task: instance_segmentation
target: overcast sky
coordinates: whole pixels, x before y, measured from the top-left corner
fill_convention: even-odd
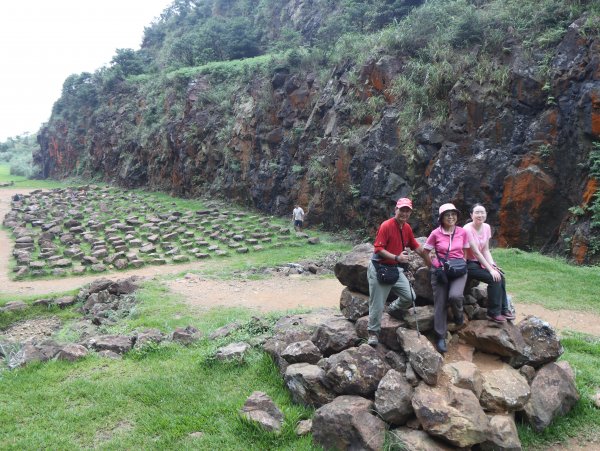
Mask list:
[[[92,72],[110,62],[117,48],[128,48],[139,49],[142,40],[144,27],[149,25],[173,0],[2,0],[0,7],[0,141],[28,132],[35,133],[43,122],[49,119],[53,103],[59,98],[65,78],[73,73]]]

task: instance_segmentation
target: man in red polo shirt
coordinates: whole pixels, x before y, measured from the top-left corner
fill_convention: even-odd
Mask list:
[[[378,338],[381,327],[381,320],[386,300],[391,290],[398,298],[388,307],[388,313],[397,318],[402,318],[403,314],[412,304],[415,294],[400,264],[408,263],[409,257],[406,248],[410,248],[421,256],[428,267],[432,267],[429,252],[424,250],[415,239],[412,229],[407,222],[412,212],[412,201],[407,198],[401,198],[396,202],[395,215],[381,224],[377,233],[374,245],[374,253],[368,267],[367,276],[369,284],[369,303],[368,344],[375,347],[379,342]],[[376,266],[381,264],[391,266],[399,270],[399,279],[393,284],[383,284],[377,278]]]

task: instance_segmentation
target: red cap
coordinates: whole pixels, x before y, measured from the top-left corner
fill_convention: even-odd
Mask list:
[[[396,208],[408,207],[409,208],[412,210],[412,202],[410,199],[406,198],[399,198],[396,204]]]

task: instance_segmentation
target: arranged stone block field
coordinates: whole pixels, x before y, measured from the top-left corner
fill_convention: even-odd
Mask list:
[[[123,191],[115,188],[89,185],[79,187],[55,189],[47,191],[37,190],[27,194],[13,196],[10,210],[2,223],[12,231],[15,241],[12,255],[16,262],[14,269],[17,278],[71,275],[137,268],[146,265],[162,265],[257,252],[269,248],[319,242],[317,238],[310,238],[304,233],[291,233],[290,228],[274,220],[245,212],[226,209],[215,203],[208,203],[204,209],[195,211],[178,209],[175,203],[161,200],[154,195]]]

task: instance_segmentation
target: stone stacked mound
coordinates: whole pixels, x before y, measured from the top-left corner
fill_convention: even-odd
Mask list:
[[[379,346],[366,345],[368,305],[367,265],[372,252],[371,245],[360,245],[335,266],[336,277],[346,286],[341,295],[339,312],[325,311],[282,318],[275,327],[274,336],[265,343],[264,348],[275,360],[295,401],[317,408],[312,425],[313,440],[327,449],[382,449],[387,431],[392,445],[411,450],[479,449],[508,450],[522,449],[514,420],[522,419],[539,432],[547,427],[556,416],[566,414],[578,400],[573,371],[566,361],[556,362],[563,350],[557,335],[549,324],[536,317],[528,317],[517,325],[510,323],[498,325],[478,318],[485,317],[486,287],[469,287],[466,326],[460,330],[450,327],[449,351],[444,357],[436,351],[432,343],[433,312],[427,268],[420,268],[416,255],[410,266],[415,275],[413,279],[420,303],[402,322],[384,313]]]

